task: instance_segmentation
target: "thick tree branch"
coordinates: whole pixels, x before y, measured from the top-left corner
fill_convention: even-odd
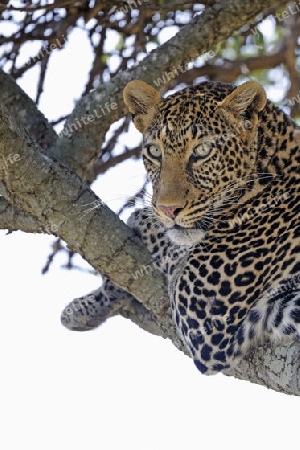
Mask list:
[[[46,229],[55,230],[54,234],[62,238],[68,245],[70,249],[80,254],[99,272],[115,281],[121,287],[143,301],[145,306],[155,298],[160,300],[164,294],[164,281],[158,271],[152,271],[147,274],[142,285],[133,275],[140,268],[140,264],[151,265],[151,258],[147,250],[136,243],[132,231],[105,205],[98,198],[78,176],[60,163],[52,160],[43,154],[40,149],[16,123],[2,104],[0,110],[0,158],[5,164],[0,172],[0,188],[3,195],[7,200],[18,208],[36,217],[43,223]],[[163,303],[157,301],[156,309],[152,303],[150,308],[154,313],[161,314],[166,309],[167,301]]]
[[[33,216],[19,209],[12,205],[4,198],[0,196],[0,229],[7,229],[11,231],[15,231],[19,230],[30,233],[52,233],[56,231],[54,226],[51,230],[51,228],[44,225],[40,220]]]
[[[232,370],[225,371],[225,374],[234,376],[238,378],[262,385],[282,393],[300,396],[300,342],[290,342],[280,345],[276,345],[266,341],[265,342],[253,348],[241,362],[238,367]]]
[[[21,126],[25,128],[31,137],[31,138],[35,140],[44,151],[49,150],[54,144],[57,138],[56,133],[42,113],[37,108],[35,104],[25,92],[18,86],[13,78],[0,69],[0,102],[6,106]]]

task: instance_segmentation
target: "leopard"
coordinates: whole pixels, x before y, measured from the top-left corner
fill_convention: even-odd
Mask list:
[[[153,87],[141,80],[131,80],[124,89],[124,100],[132,116],[133,123],[143,137],[142,155],[145,168],[152,187],[151,205],[135,211],[127,221],[137,237],[150,251],[155,265],[166,278],[172,314],[180,338],[199,371],[206,375],[216,374],[237,365],[242,357],[260,340],[283,341],[300,339],[300,208],[299,198],[300,178],[300,132],[295,122],[281,109],[268,99],[264,87],[255,80],[246,81],[238,86],[216,81],[204,81],[177,91],[164,98]],[[108,280],[104,286],[106,304],[113,288]],[[72,329],[72,321],[65,315],[64,324]]]

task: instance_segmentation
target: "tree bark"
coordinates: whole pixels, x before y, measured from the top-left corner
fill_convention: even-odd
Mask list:
[[[2,90],[0,98],[13,112],[13,117],[2,104],[0,110],[0,193],[3,197],[0,202],[0,228],[19,229],[28,232],[44,232],[56,235],[63,239],[73,251],[80,253],[97,271],[108,277],[124,290],[124,302],[118,312],[148,331],[171,339],[176,347],[186,352],[176,332],[162,275],[153,268],[150,255],[135,239],[131,230],[122,222],[101,202],[84,181],[94,180],[93,166],[106,132],[111,123],[123,116],[126,112],[122,97],[123,88],[129,80],[136,78],[142,79],[152,85],[162,74],[190,61],[211,49],[243,25],[252,21],[256,15],[276,4],[276,1],[268,0],[262,5],[259,1],[230,0],[217,2],[214,6],[195,18],[177,35],[143,60],[138,66],[118,74],[109,84],[100,87],[80,101],[66,123],[65,130],[72,124],[77,124],[69,136],[65,135],[58,139],[46,120],[41,116],[28,98],[22,97],[22,108],[16,92],[20,89],[10,84],[11,95],[6,100]],[[230,370],[226,374],[254,382],[288,394],[300,395],[300,344],[294,342],[281,345],[266,343],[257,346],[248,353],[238,367]],[[110,109],[103,117],[99,117],[102,108]],[[28,136],[18,123],[27,129],[36,142]],[[11,83],[7,76],[2,74],[3,83]],[[94,114],[94,120],[87,120],[88,116]],[[137,271],[143,274],[136,278]],[[37,119],[38,127],[33,125]],[[116,102],[117,108],[111,106]]]

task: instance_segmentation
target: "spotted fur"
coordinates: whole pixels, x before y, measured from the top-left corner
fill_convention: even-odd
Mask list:
[[[143,155],[145,166],[153,186],[152,209],[136,211],[130,223],[167,276],[170,300],[176,326],[197,367],[202,373],[211,374],[232,366],[257,338],[267,335],[272,339],[299,338],[300,334],[300,261],[299,172],[300,155],[298,132],[293,121],[271,102],[266,99],[264,91],[258,83],[248,82],[239,87],[221,83],[205,82],[182,90],[164,99],[159,99],[152,88],[139,81],[133,81],[125,89],[125,100],[133,116],[134,123],[144,136]],[[149,98],[154,99],[149,119],[146,105]]]
[[[262,86],[255,82],[248,82],[238,87],[232,85],[213,82],[206,82],[184,89],[164,99],[150,86],[140,81],[131,81],[124,90],[124,100],[133,116],[134,125],[144,134],[143,160],[153,187],[152,207],[134,212],[128,223],[151,252],[156,265],[166,275],[173,316],[178,331],[197,367],[202,373],[213,374],[238,363],[239,359],[256,340],[267,336],[272,339],[300,339],[300,252],[299,175],[300,160],[299,133],[293,121],[282,111],[267,99]]]

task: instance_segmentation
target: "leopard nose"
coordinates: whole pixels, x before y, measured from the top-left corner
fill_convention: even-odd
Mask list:
[[[175,218],[183,208],[179,205],[166,206],[164,205],[158,204],[157,207],[158,208],[166,215],[171,218]]]

